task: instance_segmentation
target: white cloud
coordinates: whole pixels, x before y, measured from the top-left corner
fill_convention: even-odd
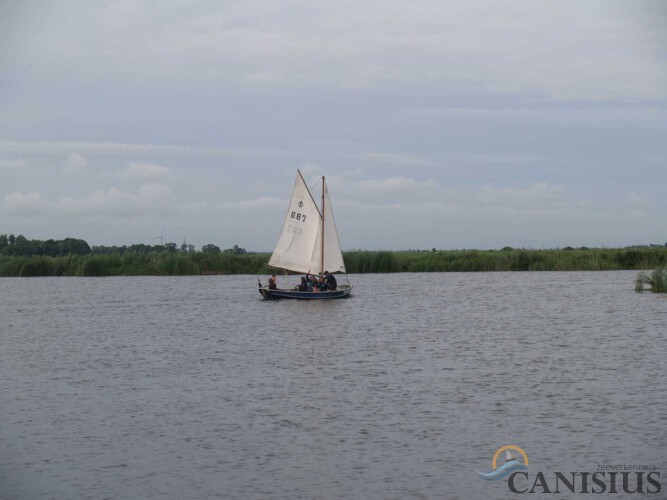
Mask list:
[[[661,23],[641,22],[632,8],[614,3],[582,2],[558,3],[475,0],[460,2],[377,0],[364,2],[342,1],[314,2],[295,0],[286,8],[282,2],[249,1],[185,5],[177,3],[163,8],[137,2],[112,2],[105,11],[81,4],[81,14],[89,21],[83,25],[59,12],[39,38],[40,45],[57,44],[59,50],[41,63],[88,80],[97,77],[126,82],[203,81],[216,83],[351,88],[414,84],[450,90],[531,95],[553,99],[584,100],[663,100],[667,95],[664,84],[665,70],[659,48],[664,39]]]
[[[440,187],[437,181],[430,179],[418,180],[412,177],[396,176],[381,178],[363,178],[360,171],[347,171],[343,175],[329,177],[329,186],[333,190],[331,194],[336,200],[345,199],[363,199],[367,203],[383,202],[393,203],[397,201],[415,203],[436,196]]]
[[[470,211],[488,210],[508,213],[519,212],[546,213],[551,211],[572,210],[580,210],[590,206],[589,200],[568,186],[544,181],[523,183],[509,186],[491,185],[442,185],[438,180],[429,178],[421,179],[404,176],[397,176],[368,178],[360,171],[352,171],[339,176],[331,176],[329,182],[337,211],[362,213],[359,207],[378,213],[384,212],[391,213],[399,212],[430,215],[418,221],[432,221],[435,214],[445,214],[451,210]],[[525,158],[518,158],[520,164]]]
[[[460,186],[429,191],[421,199],[398,196],[370,199],[347,197],[336,204],[336,216],[342,240],[347,247],[359,247],[354,241],[366,241],[365,248],[498,248],[508,244],[512,246],[561,246],[575,242],[590,245],[609,240],[610,234],[599,240],[596,235],[604,233],[605,221],[611,217],[609,213],[591,206],[585,198],[563,185],[539,182],[520,186]]]
[[[22,170],[26,166],[26,162],[24,160],[12,159],[5,159],[0,157],[0,172],[4,171],[5,172],[16,172]]]
[[[415,166],[430,165],[434,165],[434,162],[420,158],[416,156],[402,153],[390,152],[368,152],[357,156],[360,160],[364,162],[394,165],[410,165]]]
[[[112,156],[139,155],[157,155],[173,157],[251,158],[260,158],[284,156],[287,150],[265,147],[212,147],[181,145],[167,145],[134,143],[100,142],[44,141],[0,141],[0,152],[12,154],[20,153],[27,154],[57,154],[66,153],[74,149],[88,153],[102,154]]]
[[[567,186],[538,182],[524,186],[504,187],[490,185],[475,187],[459,186],[442,189],[433,181],[418,181],[408,178],[369,179],[360,183],[361,188],[354,197],[349,196],[350,190],[338,206],[345,208],[363,206],[369,209],[388,212],[405,211],[428,213],[438,212],[445,213],[454,210],[485,210],[511,212],[542,212],[581,209],[588,206],[588,201],[577,196]],[[369,199],[365,195],[371,191],[397,195]],[[408,196],[409,192],[419,193],[420,197]]]
[[[316,175],[321,177],[321,169],[318,164],[310,163],[306,163],[301,166],[300,170],[303,175],[307,177]],[[293,175],[293,171],[290,169],[290,175]]]
[[[98,215],[127,216],[147,213],[171,211],[172,209],[166,204],[172,193],[171,189],[163,184],[147,184],[140,187],[135,193],[122,191],[114,187],[104,190],[95,190],[89,195],[81,198],[67,197],[60,198],[55,204],[55,209],[63,213],[77,215]]]
[[[526,166],[543,165],[555,161],[551,158],[542,156],[523,154],[477,154],[472,153],[468,154],[456,154],[450,155],[453,159],[460,160],[467,163],[492,165],[513,166],[519,167]]]
[[[150,202],[163,200],[171,196],[172,192],[171,188],[164,184],[150,183],[152,184],[146,184],[141,186],[137,191],[138,196],[142,199]]]
[[[509,187],[483,186],[477,189],[463,188],[457,188],[449,190],[445,193],[445,197],[451,200],[455,204],[465,207],[481,207],[496,210],[504,210],[538,212],[542,212],[569,209],[579,209],[587,205],[587,201],[579,198],[566,186],[541,182],[525,186]]]
[[[183,209],[185,213],[201,215],[204,214],[236,214],[240,213],[249,214],[262,214],[279,212],[282,214],[287,207],[288,203],[288,198],[283,199],[274,197],[258,197],[258,198],[236,201],[214,202],[193,202],[186,205]]]
[[[104,13],[104,21],[110,25],[120,28],[125,27],[132,27],[137,16],[142,14],[142,6],[141,2],[134,0],[117,0],[110,3]]]
[[[407,117],[426,119],[439,119],[462,120],[487,123],[491,121],[496,124],[523,126],[570,127],[587,127],[602,128],[619,127],[664,128],[667,124],[667,109],[644,107],[615,107],[611,108],[428,108],[408,110],[403,113]]]
[[[73,150],[82,151],[89,151],[125,154],[135,152],[168,152],[175,153],[189,151],[191,148],[184,146],[163,145],[132,143],[102,142],[44,141],[0,141],[0,151],[16,152],[51,153],[56,154],[60,152],[65,152]]]
[[[392,177],[383,179],[369,179],[356,183],[355,187],[355,191],[363,193],[373,192],[388,193],[399,193],[404,194],[408,192],[428,190],[434,189],[438,184],[430,180],[420,181],[406,177]]]
[[[119,172],[121,177],[130,178],[152,178],[161,176],[168,172],[167,168],[163,166],[151,163],[131,162],[126,168]]]
[[[15,53],[0,61],[10,91],[0,121],[6,140],[0,142],[0,203],[3,213],[42,205],[44,213],[20,223],[41,225],[45,234],[89,223],[90,233],[119,244],[127,241],[126,225],[154,224],[152,214],[166,214],[186,228],[199,223],[203,236],[213,227],[247,236],[249,225],[277,218],[256,234],[276,233],[287,202],[295,167],[300,165],[310,186],[326,173],[336,213],[361,226],[379,226],[390,243],[395,225],[429,236],[434,228],[467,220],[474,241],[503,242],[492,230],[521,232],[517,219],[578,215],[582,221],[597,210],[612,234],[630,234],[639,226],[634,222],[620,228],[609,213],[626,214],[634,207],[663,220],[666,206],[658,192],[665,179],[664,133],[667,128],[664,18],[642,25],[635,14],[651,2],[516,2],[489,0],[458,2],[371,0],[367,2],[290,0],[289,7],[275,0],[171,2],[159,6],[152,2],[107,0],[102,6],[78,0],[74,8],[39,9],[29,2],[16,2],[23,13],[8,36]],[[60,176],[66,158],[73,171],[94,170],[73,184]],[[374,240],[359,229],[359,246],[370,246]],[[179,180],[177,198],[166,185],[171,178]],[[40,141],[40,137],[76,138],[80,140]],[[396,236],[395,248],[414,238]],[[112,219],[118,214],[139,215],[131,219]],[[631,165],[642,175],[627,176]],[[347,211],[362,205],[367,211]]]
[[[3,207],[8,213],[16,215],[35,215],[41,213],[46,209],[46,205],[41,195],[37,190],[25,193],[17,192],[13,192],[5,195]]]
[[[272,197],[261,197],[253,199],[241,201],[232,205],[237,207],[239,210],[247,212],[254,212],[266,210],[280,209],[285,210],[287,209],[288,201],[287,199],[283,199]]]
[[[75,174],[83,172],[87,168],[88,164],[87,160],[84,156],[77,152],[72,152],[68,157],[63,168],[63,172],[67,174]]]

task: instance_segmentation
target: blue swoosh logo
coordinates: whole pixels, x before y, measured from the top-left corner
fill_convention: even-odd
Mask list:
[[[523,464],[514,460],[512,460],[499,467],[495,470],[489,473],[484,473],[476,470],[477,474],[483,479],[487,481],[496,481],[501,479],[516,471],[527,470],[527,467]]]

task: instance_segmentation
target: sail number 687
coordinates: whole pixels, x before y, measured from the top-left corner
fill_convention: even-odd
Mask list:
[[[306,220],[306,214],[304,214],[298,213],[293,211],[292,213],[291,211],[291,218],[300,221],[305,222]]]

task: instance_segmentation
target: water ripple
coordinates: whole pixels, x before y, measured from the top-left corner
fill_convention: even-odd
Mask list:
[[[665,465],[667,403],[664,360],[667,356],[665,300],[632,291],[633,272],[602,273],[518,273],[365,275],[353,277],[356,294],[346,301],[316,302],[262,302],[251,276],[12,279],[0,279],[0,404],[2,411],[0,471],[3,498],[285,498],[507,498],[507,486],[487,484],[474,471],[487,469],[493,453],[502,444],[519,443],[543,470],[589,470],[599,463],[635,462]]]

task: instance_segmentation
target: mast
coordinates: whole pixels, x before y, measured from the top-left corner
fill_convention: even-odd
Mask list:
[[[322,176],[322,192],[321,215],[322,226],[321,241],[321,249],[320,272],[320,276],[322,276],[324,272],[324,237],[325,227],[324,223],[325,219],[324,214],[325,192],[325,178],[326,177]]]

